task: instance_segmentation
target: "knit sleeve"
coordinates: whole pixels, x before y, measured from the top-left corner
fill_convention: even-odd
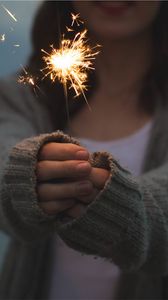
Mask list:
[[[168,260],[167,256],[168,240],[168,226],[167,222],[168,206],[167,202],[168,194],[168,166],[166,165],[146,174],[138,179],[132,176],[127,170],[123,169],[115,159],[106,153],[95,153],[92,155],[91,162],[93,166],[106,168],[111,171],[111,175],[103,190],[99,194],[95,200],[89,205],[85,213],[79,218],[65,222],[57,217],[46,214],[39,208],[36,191],[36,175],[35,171],[39,149],[47,142],[66,142],[77,143],[76,141],[60,132],[50,134],[46,134],[24,140],[12,148],[4,175],[2,184],[1,203],[1,210],[5,227],[11,233],[17,237],[27,242],[35,241],[47,237],[51,234],[56,231],[69,246],[83,253],[102,257],[114,262],[125,272],[140,270],[159,274],[166,274],[168,271]]]
[[[59,229],[59,233],[62,239],[71,247],[83,253],[90,254],[102,257],[116,263],[124,272],[130,272],[140,270],[158,275],[159,274],[168,274],[168,258],[167,254],[168,248],[168,165],[164,166],[152,171],[137,179],[121,167],[114,159],[107,155],[101,154],[99,158],[100,164],[106,159],[112,171],[112,174],[104,189],[92,203],[88,207],[86,212],[80,217],[67,224],[63,224]]]
[[[35,242],[47,238],[55,232],[60,222],[58,216],[50,216],[41,209],[38,202],[38,197],[36,189],[37,185],[36,169],[39,151],[44,144],[51,142],[77,143],[78,142],[59,131],[48,134],[41,134],[41,135],[23,140],[12,148],[9,154],[9,159],[5,169],[2,182],[1,199],[1,211],[6,230],[16,238],[20,239],[24,242]]]
[[[20,232],[23,224],[17,221],[18,215],[17,209],[13,207],[12,203],[9,199],[9,194],[13,200],[13,195],[11,189],[6,186],[5,181],[5,174],[7,169],[9,168],[12,175],[14,170],[11,170],[9,166],[12,153],[12,149],[16,149],[14,146],[24,139],[32,137],[51,130],[51,127],[47,113],[43,106],[40,102],[38,98],[35,97],[29,87],[17,84],[17,78],[13,77],[6,80],[1,80],[0,83],[0,229],[7,233],[17,236],[16,231],[17,233],[16,226]],[[19,190],[20,192],[24,189],[24,185],[20,184]],[[28,182],[31,182],[30,177]],[[21,159],[23,159],[23,153]],[[27,164],[29,165],[28,159]]]

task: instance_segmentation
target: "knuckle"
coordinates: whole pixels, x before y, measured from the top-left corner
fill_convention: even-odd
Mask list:
[[[75,197],[77,193],[76,194],[76,190],[75,183],[68,183],[64,185],[64,187],[63,191],[65,199],[67,196],[68,198],[71,197],[71,198]]]
[[[75,171],[76,164],[77,163],[73,161],[69,161],[68,160],[67,165],[65,169],[66,175],[69,175],[73,176],[76,172],[75,173],[76,169]]]
[[[41,148],[40,153],[40,158],[44,158],[43,159],[47,157],[49,149],[50,149],[50,144],[46,144]]]
[[[44,174],[44,170],[45,170],[47,166],[47,162],[45,161],[40,161],[37,163],[36,174],[37,172],[37,176],[40,180],[42,178]]]
[[[61,165],[61,172],[64,177],[74,177],[75,173],[75,167],[76,163],[73,161],[69,161],[65,162],[62,162]]]
[[[40,206],[45,213],[49,215],[56,214],[57,212],[57,210],[52,208],[54,207],[49,203],[42,203]]]
[[[71,143],[67,145],[69,145],[69,151],[73,152],[72,153],[72,154],[75,153],[80,150],[83,150],[83,146],[82,148],[81,146]]]
[[[67,177],[69,175],[70,171],[69,162],[62,162],[61,165],[60,169],[63,177]]]
[[[68,144],[71,149],[74,150],[78,150],[80,147],[81,146],[71,143]]]
[[[56,214],[70,207],[72,207],[73,204],[74,206],[74,200],[70,199],[72,200],[68,200],[60,201],[61,200],[56,201],[46,202],[40,203],[40,207],[45,211],[45,213],[52,215],[52,214]]]
[[[46,199],[46,188],[44,184],[41,184],[37,186],[37,192],[39,200],[40,201],[45,201]]]

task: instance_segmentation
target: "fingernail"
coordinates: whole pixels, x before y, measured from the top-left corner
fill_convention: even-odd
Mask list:
[[[89,181],[85,181],[78,183],[77,187],[77,191],[79,195],[85,195],[89,194],[92,190],[92,183]]]
[[[76,158],[78,159],[80,159],[83,160],[81,159],[88,160],[89,156],[89,153],[85,150],[78,150],[80,151],[76,152]]]
[[[79,171],[81,173],[86,173],[90,170],[91,166],[90,166],[89,162],[83,162],[79,163],[76,167],[78,172]]]

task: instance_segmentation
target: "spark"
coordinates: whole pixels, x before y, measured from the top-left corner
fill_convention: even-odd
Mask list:
[[[80,22],[82,25],[83,23],[84,22],[79,19],[80,18],[80,14],[76,14],[76,15],[72,13],[71,12],[72,22],[71,26],[73,26],[76,21],[77,26],[80,26]]]
[[[20,47],[20,45],[19,44],[15,44],[12,46],[16,47]]]
[[[53,83],[58,80],[63,84],[66,95],[67,93],[67,84],[69,84],[69,89],[73,88],[76,96],[83,95],[87,104],[88,104],[84,91],[88,90],[87,89],[87,78],[88,80],[87,70],[94,69],[93,65],[93,61],[98,53],[97,49],[98,45],[92,48],[87,44],[88,40],[86,36],[88,34],[86,29],[82,32],[78,32],[75,36],[73,40],[63,38],[61,42],[61,46],[58,50],[51,46],[51,54],[42,49],[40,50],[45,54],[42,59],[46,62],[46,67],[41,71],[45,74],[44,78],[48,75]]]
[[[17,22],[17,20],[15,16],[2,4],[1,5],[5,11],[9,14],[14,21]]]
[[[19,83],[28,84],[32,84],[30,85],[35,86],[35,83],[33,77],[28,75],[26,76],[27,75],[23,76],[25,75],[20,75],[18,81]]]
[[[67,33],[68,32],[73,32],[74,30],[73,29],[66,26]]]
[[[20,75],[18,79],[18,82],[21,83],[26,84],[24,85],[29,84],[35,87],[35,82],[33,76],[28,74],[28,73],[24,67],[22,66],[21,66],[25,74],[26,75]]]
[[[37,92],[36,91],[37,88],[44,96],[44,93],[36,83],[35,81],[39,79],[38,78],[34,79],[32,75],[29,74],[25,68],[21,65],[21,67],[24,73],[24,75],[20,75],[18,79],[18,83],[20,83],[26,85],[31,85],[33,88],[33,90],[36,96],[38,96]]]
[[[0,41],[4,42],[5,40],[5,34],[1,34],[3,35],[0,35]]]

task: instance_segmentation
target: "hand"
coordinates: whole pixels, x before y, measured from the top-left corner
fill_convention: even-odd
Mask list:
[[[73,144],[53,143],[49,143],[43,146],[39,154],[39,159],[37,165],[37,190],[39,201],[39,206],[43,209],[45,213],[52,215],[62,212],[70,208],[75,204],[78,197],[86,196],[90,194],[94,191],[92,183],[90,177],[92,168],[89,162],[88,163],[89,154],[83,147]]]
[[[110,172],[104,169],[98,168],[92,168],[89,178],[93,184],[93,189],[91,193],[85,196],[81,196],[77,198],[79,202],[78,202],[72,207],[66,211],[66,215],[76,218],[80,216],[86,211],[88,204],[92,202],[104,187],[105,184],[109,177],[110,173]]]

